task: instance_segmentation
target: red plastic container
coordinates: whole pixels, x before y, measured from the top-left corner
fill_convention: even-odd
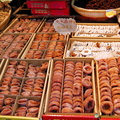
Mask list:
[[[46,114],[42,116],[42,119],[45,120],[98,120],[100,119],[93,117],[95,116],[86,116],[82,115],[84,116],[74,115],[46,115]]]
[[[40,1],[35,0],[37,1],[31,0],[27,0],[26,4],[27,2],[27,5],[28,8],[33,8],[46,9],[65,9],[67,6],[67,2],[65,1],[42,1],[38,0]]]
[[[67,9],[53,9],[55,10],[51,9],[47,10],[49,9],[31,9],[31,13],[37,15],[35,14],[40,15],[54,15],[52,16],[56,15],[60,16],[58,15],[70,15],[69,7],[65,8]]]

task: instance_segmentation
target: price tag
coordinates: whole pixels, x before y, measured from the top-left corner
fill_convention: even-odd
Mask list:
[[[110,10],[106,10],[106,17],[110,18],[116,15],[116,11],[112,9],[108,9]]]
[[[76,22],[74,19],[70,18],[58,18],[60,19],[56,19],[53,23],[53,27],[54,25],[55,31],[56,31],[61,34],[65,35],[70,34],[70,33],[75,31],[77,27]]]

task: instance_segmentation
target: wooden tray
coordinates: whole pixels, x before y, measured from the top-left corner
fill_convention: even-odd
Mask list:
[[[50,74],[48,82],[48,86],[46,94],[46,99],[45,104],[44,115],[48,117],[48,118],[52,118],[53,120],[54,115],[59,117],[58,118],[59,120],[61,116],[64,120],[66,115],[67,116],[67,120],[71,119],[68,117],[70,117],[69,115],[76,117],[77,115],[78,119],[81,115],[82,117],[84,116],[89,117],[87,116],[92,116],[93,118],[93,120],[98,118],[95,118],[95,114],[96,116],[98,112],[97,110],[98,110],[97,102],[96,97],[97,99],[96,95],[95,78],[94,69],[93,69],[92,74],[92,81],[93,93],[93,97],[95,101],[95,105],[94,109],[92,113],[63,113],[62,114],[61,109],[60,107],[60,111],[56,113],[49,112],[48,109],[49,102],[50,98],[51,87],[52,79],[53,74],[54,64],[56,61],[60,61],[64,62],[64,66],[65,64],[65,62],[70,61],[76,62],[75,63],[79,61],[79,62],[83,62],[84,60],[85,64],[87,62],[91,64],[92,68],[95,68],[94,67],[94,63],[93,59],[88,59],[84,58],[86,59],[66,59],[62,60],[64,59],[59,59],[53,60],[51,61]],[[88,119],[90,120],[90,118],[86,118],[86,120]],[[64,75],[64,71],[63,69],[63,73]],[[62,85],[63,87],[63,82]],[[44,119],[47,120],[49,119]],[[62,91],[61,92],[62,94]],[[62,97],[61,98],[62,100]]]

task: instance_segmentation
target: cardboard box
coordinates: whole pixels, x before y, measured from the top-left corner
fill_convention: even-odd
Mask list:
[[[36,0],[27,0],[26,4],[27,2],[27,5],[28,8],[33,8],[46,9],[65,9],[67,5],[67,2],[65,0],[61,0],[55,1],[57,0],[53,1],[48,1],[38,0],[40,1]]]
[[[98,106],[96,94],[96,87],[95,78],[94,69],[92,69],[92,82],[93,96],[95,103],[94,111],[91,113],[62,113],[61,110],[61,106],[59,112],[57,113],[53,113],[48,111],[48,107],[50,98],[51,87],[52,83],[52,79],[53,73],[54,63],[57,61],[62,61],[64,64],[65,66],[65,62],[70,61],[75,62],[75,63],[79,61],[79,62],[83,62],[83,64],[87,62],[91,64],[92,68],[94,68],[94,63],[93,59],[63,59],[65,60],[61,59],[56,59],[58,60],[52,60],[51,64],[49,81],[48,82],[48,87],[46,97],[46,101],[45,106],[44,113],[42,117],[43,117],[43,120],[50,120],[48,119],[52,120],[57,119],[61,120],[65,119],[66,120],[70,120],[74,119],[76,120],[80,119],[89,120],[97,120],[98,114],[97,115],[98,111]],[[62,85],[61,89],[63,89],[63,83],[62,81]],[[62,100],[62,92],[61,94],[61,102]],[[64,73],[65,69],[64,68],[63,74],[64,75]],[[63,77],[64,80],[64,76]]]
[[[31,9],[31,13],[37,15],[47,15],[51,16],[49,15],[54,16],[59,16],[64,15],[62,16],[66,15],[70,15],[70,12],[69,7],[64,8],[66,9]]]

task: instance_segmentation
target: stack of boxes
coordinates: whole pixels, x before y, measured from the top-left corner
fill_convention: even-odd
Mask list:
[[[33,14],[40,15],[49,15],[54,16],[69,15],[70,13],[68,3],[66,0],[57,0],[59,1],[55,0],[51,0],[53,1],[47,0],[49,1],[45,0],[44,1],[42,0],[27,0],[27,7],[31,9],[31,13]]]

